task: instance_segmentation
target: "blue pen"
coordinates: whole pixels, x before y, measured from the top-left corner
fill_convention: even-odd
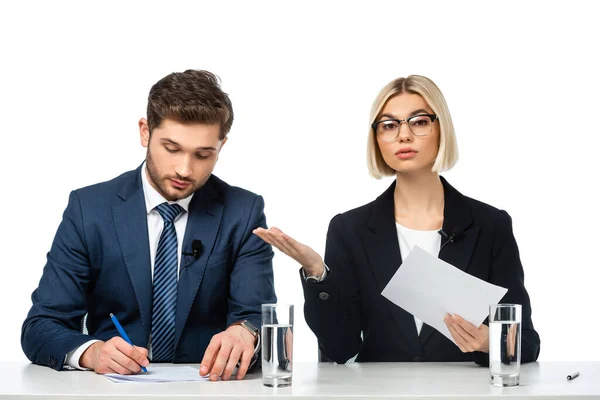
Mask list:
[[[132,342],[129,338],[121,325],[115,316],[111,313],[110,312],[110,316],[112,321],[113,322],[122,338],[128,343],[133,346]],[[146,373],[148,372],[146,368],[142,366],[142,370]]]

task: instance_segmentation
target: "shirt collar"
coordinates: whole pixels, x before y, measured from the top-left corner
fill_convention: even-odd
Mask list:
[[[172,204],[178,204],[188,213],[189,205],[194,194],[194,193],[185,198],[174,201],[167,201],[149,182],[146,170],[146,162],[143,163],[141,170],[142,184],[144,195],[146,207],[147,215],[157,206],[165,202]]]

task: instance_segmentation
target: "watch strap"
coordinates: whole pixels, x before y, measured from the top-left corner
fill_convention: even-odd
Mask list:
[[[256,338],[258,335],[258,328],[248,320],[240,320],[242,321],[237,321],[231,324],[230,326],[240,325],[241,326],[247,330]]]

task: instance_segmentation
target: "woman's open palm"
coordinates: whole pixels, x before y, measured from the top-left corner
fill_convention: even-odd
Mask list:
[[[292,238],[276,227],[272,227],[268,229],[258,228],[252,232],[261,238],[261,239],[275,247],[287,255],[295,260],[305,268],[306,272],[309,272],[310,274],[322,272],[324,266],[322,257],[310,247],[299,242]]]

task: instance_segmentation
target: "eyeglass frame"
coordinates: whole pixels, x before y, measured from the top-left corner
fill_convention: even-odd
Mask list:
[[[402,122],[406,122],[408,126],[410,133],[415,136],[419,137],[423,137],[428,135],[432,132],[422,135],[418,135],[414,133],[410,127],[409,121],[415,118],[419,117],[423,117],[425,116],[430,118],[432,125],[437,119],[439,122],[439,117],[435,114],[426,114],[423,113],[415,115],[402,119],[390,118],[380,121],[374,122],[371,126],[375,135],[379,137],[377,133],[377,126],[382,123],[392,121],[396,122],[399,124],[397,133],[393,140],[387,141],[380,138],[383,142],[389,143],[393,142],[397,140],[400,134],[400,130],[401,128]]]

